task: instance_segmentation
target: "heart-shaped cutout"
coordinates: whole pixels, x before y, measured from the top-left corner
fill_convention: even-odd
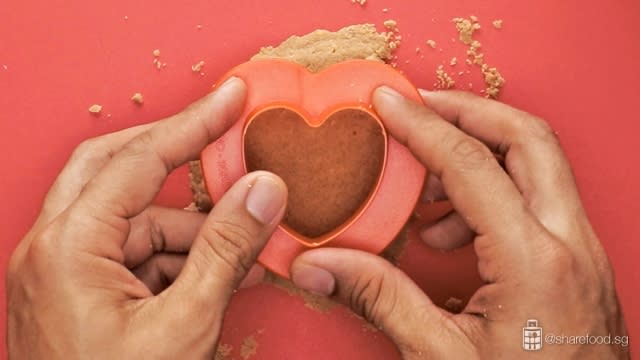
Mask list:
[[[384,127],[372,114],[361,109],[348,108],[335,111],[324,118],[310,119],[290,108],[272,107],[258,112],[247,121],[244,133],[243,149],[246,171],[265,170],[279,175],[287,185],[289,192],[288,205],[282,225],[298,238],[307,239],[312,243],[321,243],[335,235],[351,221],[356,219],[365,208],[378,186],[385,163],[387,139]]]

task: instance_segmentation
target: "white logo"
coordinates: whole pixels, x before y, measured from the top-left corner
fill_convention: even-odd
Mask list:
[[[522,341],[522,346],[525,351],[536,351],[541,350],[542,346],[542,328],[538,325],[538,321],[535,319],[528,319],[524,328],[523,326]]]

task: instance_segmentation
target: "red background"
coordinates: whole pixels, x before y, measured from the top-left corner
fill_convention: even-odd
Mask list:
[[[528,1],[410,1],[370,0],[364,8],[348,0],[304,1],[228,1],[190,0],[178,2],[116,0],[96,2],[74,0],[41,2],[6,0],[0,5],[0,204],[0,261],[3,274],[12,249],[27,231],[38,212],[44,195],[74,147],[83,139],[168,116],[206,93],[219,75],[256,52],[260,46],[279,42],[291,34],[302,34],[318,28],[337,29],[348,24],[370,22],[379,25],[388,17],[397,20],[403,38],[398,65],[417,86],[432,88],[437,65],[455,56],[464,60],[466,48],[458,41],[451,17],[477,15],[484,27],[477,37],[482,42],[487,62],[501,71],[508,81],[501,100],[546,118],[558,132],[573,165],[587,211],[613,263],[632,342],[640,333],[640,312],[633,297],[640,291],[639,270],[636,258],[640,249],[640,199],[637,142],[640,69],[637,65],[640,50],[637,26],[640,21],[640,3],[635,0],[600,1],[556,0]],[[222,342],[233,346],[232,358],[240,358],[240,345],[247,336],[254,335],[259,345],[253,358],[360,359],[391,359],[396,351],[381,332],[372,332],[341,307],[323,313],[305,307],[303,300],[271,285],[264,285],[238,294],[231,307]],[[463,297],[475,281],[468,251],[439,255],[414,242],[408,248],[400,264],[437,300],[443,294]],[[174,175],[158,201],[163,204],[182,207],[190,201],[184,168]],[[472,69],[473,76],[453,77],[461,84],[472,82],[477,91],[482,84],[476,68]],[[161,72],[154,69],[151,51],[160,48],[162,61],[168,64]],[[101,117],[90,116],[86,109],[95,102],[105,106]],[[145,106],[137,107],[128,98],[137,91],[145,95]],[[205,59],[204,76],[191,73],[190,66]],[[490,20],[504,18],[503,30],[492,29]],[[429,49],[424,42],[428,39],[436,40],[443,51]],[[5,338],[5,312],[0,317],[0,337]],[[467,68],[461,60],[455,69],[444,67],[454,74]],[[415,53],[415,48],[421,46],[424,59]],[[4,293],[0,305],[4,308]]]

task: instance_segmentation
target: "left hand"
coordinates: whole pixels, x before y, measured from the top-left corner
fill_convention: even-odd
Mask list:
[[[247,276],[259,253],[282,217],[286,204],[286,186],[277,176],[264,172],[252,173],[239,180],[216,205],[215,209],[208,215],[176,209],[156,207],[150,205],[169,173],[184,162],[197,158],[202,149],[221,135],[239,118],[246,96],[246,87],[240,79],[232,78],[218,89],[179,114],[158,122],[136,127],[86,141],[77,149],[48,194],[39,218],[12,255],[7,277],[9,357],[17,359],[136,358],[213,358],[226,307],[235,290]]]

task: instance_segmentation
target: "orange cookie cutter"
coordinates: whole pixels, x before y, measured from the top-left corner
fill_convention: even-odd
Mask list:
[[[363,111],[382,124],[371,105],[371,98],[374,90],[383,85],[390,86],[412,101],[423,103],[416,88],[399,72],[385,64],[366,60],[351,60],[331,66],[317,73],[311,73],[301,66],[284,60],[258,60],[244,63],[234,68],[221,78],[219,85],[233,75],[242,79],[247,83],[248,92],[244,110],[239,120],[223,136],[203,150],[201,157],[205,184],[215,204],[236,181],[247,173],[244,152],[244,134],[249,123],[259,114],[267,109],[281,108],[290,110],[298,114],[311,126],[317,126],[337,111],[352,109]],[[298,234],[282,223],[276,230],[257,260],[267,268],[284,277],[289,277],[289,266],[296,256],[309,249],[321,246],[328,246],[357,249],[377,254],[384,250],[401,230],[413,211],[420,195],[427,171],[413,156],[407,148],[383,132],[387,144],[380,177],[371,195],[357,213],[343,225],[318,239],[310,239]]]

